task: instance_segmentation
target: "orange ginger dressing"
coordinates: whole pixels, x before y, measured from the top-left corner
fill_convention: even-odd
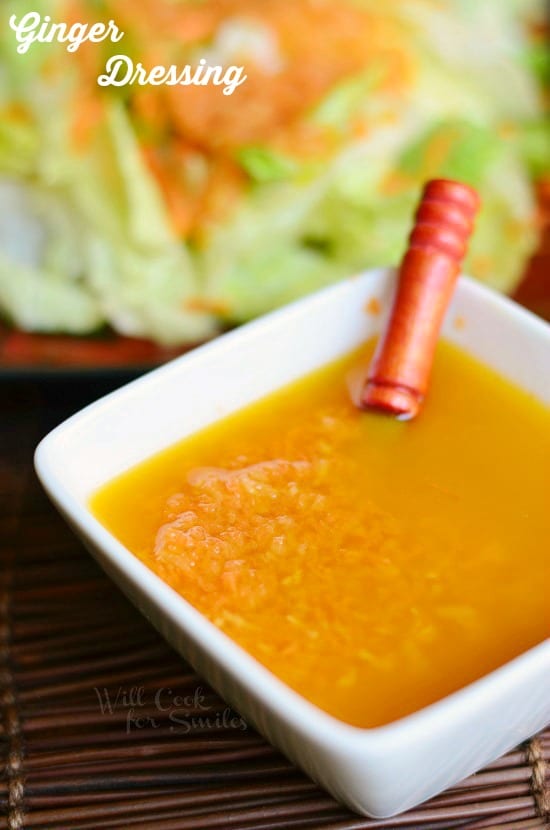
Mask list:
[[[92,512],[112,533],[201,612],[287,684],[330,714],[359,727],[374,727],[404,716],[464,686],[545,639],[550,627],[548,540],[550,536],[550,413],[547,408],[453,346],[442,341],[438,347],[429,396],[419,417],[407,423],[357,410],[348,391],[359,371],[363,376],[373,344],[314,373],[169,448],[103,487],[92,499]]]

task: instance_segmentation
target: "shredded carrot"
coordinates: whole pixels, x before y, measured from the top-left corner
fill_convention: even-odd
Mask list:
[[[377,297],[370,297],[364,306],[366,312],[371,315],[376,316],[380,314],[382,309],[380,301]]]
[[[273,35],[280,58],[280,68],[274,74],[248,60],[246,67],[248,80],[225,102],[216,88],[174,88],[169,91],[174,120],[181,135],[215,152],[226,151],[249,143],[270,142],[273,136],[287,129],[294,133],[294,124],[313,106],[320,101],[335,84],[367,67],[374,54],[379,53],[381,41],[388,42],[382,31],[383,24],[363,9],[331,0],[266,0],[260,5],[250,0],[213,0],[209,5],[218,12],[218,24],[235,19],[257,24]]]
[[[167,0],[142,0],[138,3],[133,0],[106,0],[105,4],[111,16],[115,16],[122,27],[131,31],[148,43],[153,35],[157,41],[176,41],[181,45],[204,41],[212,36],[221,17],[215,3],[209,2],[197,4],[167,2]]]
[[[2,109],[2,116],[0,117],[0,121],[4,119],[21,124],[29,124],[32,120],[30,114],[26,106],[20,102],[10,102],[7,106]]]
[[[227,316],[230,311],[230,305],[226,302],[220,299],[208,298],[198,296],[187,298],[184,304],[184,310],[214,314],[222,318]]]
[[[336,85],[374,66],[381,67],[380,86],[397,95],[405,94],[415,72],[405,42],[407,34],[391,15],[375,13],[346,0],[206,0],[200,3],[175,3],[170,0],[104,0],[102,18],[113,18],[126,35],[130,51],[139,47],[139,60],[146,66],[194,63],[202,48],[216,50],[216,38],[224,25],[251,26],[271,39],[277,58],[274,66],[262,65],[261,55],[237,54],[224,62],[244,65],[248,80],[227,97],[214,85],[130,89],[130,105],[137,121],[140,137],[150,145],[144,155],[165,196],[175,230],[182,235],[202,235],[209,226],[225,216],[248,182],[234,158],[242,146],[263,144],[294,157],[316,160],[328,158],[347,137],[363,138],[369,125],[363,118],[353,118],[350,124],[327,127],[306,117]],[[87,42],[71,58],[77,61],[86,94],[76,107],[74,133],[76,144],[83,145],[102,109],[93,100],[102,98],[95,81],[105,61],[105,51]],[[199,152],[207,158],[210,170],[201,188],[192,184],[186,175],[181,146],[190,153]],[[65,19],[94,22],[98,16],[88,0],[65,0]]]
[[[174,231],[183,237],[187,236],[193,223],[193,206],[192,201],[179,179],[177,170],[173,170],[171,162],[167,162],[166,157],[155,148],[150,146],[144,146],[141,151],[148,166],[155,177],[163,193]]]
[[[213,224],[217,223],[227,216],[233,206],[237,203],[247,184],[247,177],[243,170],[231,160],[222,157],[212,160],[210,172],[202,197],[198,203],[194,233],[198,241],[202,242],[202,234]]]
[[[477,276],[482,278],[486,276],[490,275],[493,266],[491,260],[488,256],[480,254],[476,254],[471,257],[471,264],[472,272],[476,274]]]
[[[226,217],[242,193],[247,183],[246,175],[236,162],[231,159],[222,157],[205,160],[205,175],[203,181],[194,181],[188,172],[189,166],[197,152],[180,141],[174,140],[161,149],[150,146],[143,147],[144,157],[151,171],[157,180],[164,194],[174,230],[183,237],[193,237],[199,240],[204,229],[211,224]]]
[[[396,170],[391,170],[384,178],[381,183],[380,189],[382,194],[389,196],[397,195],[412,188],[415,184],[415,179],[402,171]]]
[[[86,149],[93,136],[96,127],[102,122],[104,115],[104,111],[103,100],[95,96],[84,92],[74,97],[73,108],[73,117],[71,133],[71,139],[75,150],[82,152]]]
[[[427,176],[431,175],[440,168],[447,158],[455,143],[457,138],[457,128],[449,128],[434,135],[427,146],[425,156],[423,160],[425,168],[425,172]]]

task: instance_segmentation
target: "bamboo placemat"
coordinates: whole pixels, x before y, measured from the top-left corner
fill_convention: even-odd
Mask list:
[[[107,579],[47,502],[31,470],[31,452],[39,437],[56,422],[107,389],[98,385],[9,383],[0,389],[0,536],[2,540],[0,586],[0,712],[2,727],[0,750],[6,773],[0,786],[1,828],[39,830],[123,828],[164,830],[314,828],[321,830],[359,830],[363,828],[449,828],[521,830],[546,827],[550,822],[550,729],[413,812],[379,822],[355,816],[321,791],[242,721],[163,641]]]

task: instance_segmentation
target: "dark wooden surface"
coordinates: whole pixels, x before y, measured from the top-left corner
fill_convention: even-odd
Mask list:
[[[48,830],[106,828],[177,830],[205,828],[320,828],[335,830],[367,828],[469,828],[496,827],[510,829],[543,828],[550,813],[550,731],[527,743],[482,772],[415,811],[379,823],[353,815],[320,790],[243,723],[163,641],[107,579],[49,504],[32,471],[32,452],[37,442],[49,429],[89,401],[110,390],[115,381],[97,378],[84,381],[6,382],[0,385],[0,759],[5,767],[0,786],[0,827]]]

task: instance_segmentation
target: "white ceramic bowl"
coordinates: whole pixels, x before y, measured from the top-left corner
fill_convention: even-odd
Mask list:
[[[50,497],[111,577],[156,627],[239,712],[307,773],[355,811],[381,818],[412,807],[480,768],[550,722],[550,640],[543,643],[459,691],[399,721],[374,729],[359,729],[334,719],[295,693],[215,627],[128,551],[93,517],[87,505],[89,495],[112,477],[174,442],[354,348],[380,328],[381,318],[365,313],[366,301],[375,296],[386,310],[394,281],[392,271],[375,270],[333,286],[220,338],[156,370],[96,402],[57,427],[41,442],[36,453],[36,470]],[[444,323],[446,337],[550,404],[550,327],[513,303],[462,277]]]

